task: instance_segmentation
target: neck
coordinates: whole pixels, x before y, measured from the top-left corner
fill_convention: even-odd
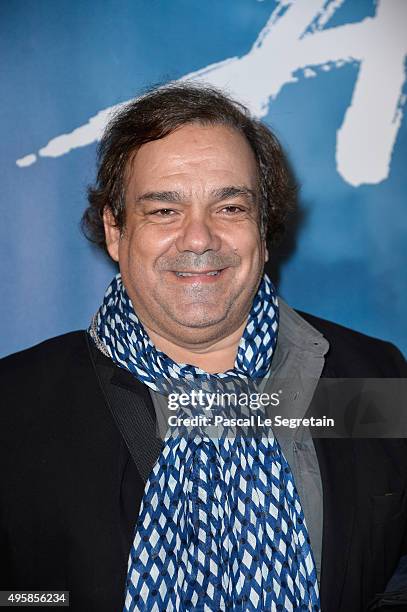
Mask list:
[[[234,367],[239,343],[245,328],[247,322],[246,319],[240,327],[227,337],[212,343],[202,343],[196,346],[181,346],[175,343],[144,325],[144,327],[155,346],[177,363],[184,363],[196,366],[208,373],[212,374],[224,372]]]

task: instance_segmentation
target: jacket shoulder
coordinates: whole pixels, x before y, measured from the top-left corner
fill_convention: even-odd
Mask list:
[[[50,386],[54,380],[56,384],[60,377],[82,366],[89,361],[86,334],[86,330],[79,330],[61,335],[44,341],[34,346],[15,353],[0,359],[0,377],[3,394],[9,389],[16,394],[24,393],[30,385],[36,384],[41,380],[47,381]]]
[[[327,368],[335,370],[341,376],[364,377],[400,377],[407,377],[407,365],[404,356],[394,344],[365,334],[336,323],[301,311],[297,311],[300,316],[321,333],[328,340],[330,347],[326,357]]]
[[[74,351],[79,350],[84,347],[85,337],[85,330],[77,330],[45,340],[33,346],[11,354],[0,359],[0,363],[1,369],[5,368],[18,366],[31,365],[39,360],[53,359],[57,355],[59,359],[63,354],[70,354]]]
[[[47,432],[59,422],[63,423],[83,412],[83,406],[89,407],[95,397],[99,397],[97,383],[89,351],[86,331],[82,330],[68,333],[45,341],[37,345],[6,357],[0,360],[0,383],[2,394],[0,414],[0,448],[11,450],[21,446],[20,436],[28,437],[27,444],[31,444],[30,437],[32,432],[43,429]],[[41,438],[37,432],[36,437]]]

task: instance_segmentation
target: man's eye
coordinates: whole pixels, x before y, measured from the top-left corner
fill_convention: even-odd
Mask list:
[[[166,208],[162,208],[153,211],[149,214],[160,216],[171,216],[175,211],[172,209]]]
[[[229,214],[235,214],[243,211],[244,210],[240,207],[236,205],[230,205],[225,207],[222,209],[222,213],[224,211]]]

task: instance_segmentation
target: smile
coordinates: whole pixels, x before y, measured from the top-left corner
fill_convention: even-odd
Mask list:
[[[223,274],[227,268],[218,270],[200,271],[175,271],[174,274],[177,280],[181,282],[188,283],[208,283],[215,282],[223,276]]]
[[[214,270],[216,271],[204,272],[176,272],[175,274],[180,277],[193,277],[208,276],[212,276],[219,275],[221,271],[222,270]]]

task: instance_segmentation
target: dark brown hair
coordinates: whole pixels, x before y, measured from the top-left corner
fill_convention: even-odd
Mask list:
[[[91,241],[106,249],[103,221],[103,212],[106,206],[110,209],[117,226],[122,230],[125,224],[126,169],[130,158],[141,145],[164,137],[183,125],[193,123],[226,125],[235,129],[245,136],[253,151],[256,159],[259,179],[258,183],[259,223],[263,237],[269,237],[274,245],[283,232],[286,215],[291,208],[295,197],[295,184],[279,142],[266,126],[252,117],[246,107],[232,99],[219,90],[210,86],[187,82],[176,82],[150,91],[120,108],[108,125],[101,140],[98,151],[98,170],[96,184],[88,188],[88,206],[82,218],[82,227],[85,234]]]

